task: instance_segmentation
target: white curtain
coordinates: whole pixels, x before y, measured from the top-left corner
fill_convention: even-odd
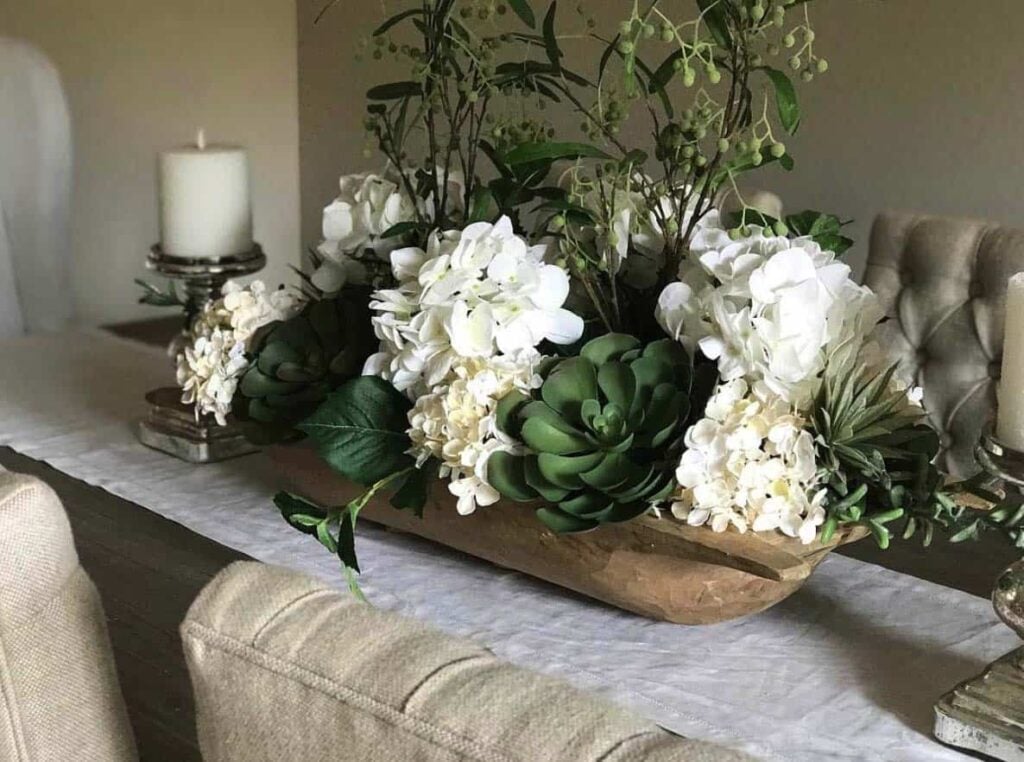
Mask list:
[[[13,260],[12,249],[7,235],[2,203],[0,205],[0,339],[21,335],[24,331],[20,302],[14,279]]]
[[[70,272],[70,204],[72,165],[70,118],[59,75],[47,58],[33,47],[21,41],[0,37],[0,212],[0,334],[24,330],[30,332],[59,330],[71,316],[73,307]]]

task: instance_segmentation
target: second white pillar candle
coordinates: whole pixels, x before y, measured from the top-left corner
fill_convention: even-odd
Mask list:
[[[1024,451],[1024,273],[1019,273],[1009,280],[1006,304],[1003,364],[998,396],[997,437],[1002,443],[1018,451]]]

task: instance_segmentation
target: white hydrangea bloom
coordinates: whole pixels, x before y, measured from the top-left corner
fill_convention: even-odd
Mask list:
[[[439,460],[441,477],[450,478],[449,491],[458,498],[457,509],[461,515],[470,515],[479,506],[488,506],[498,501],[500,495],[487,481],[487,460],[496,451],[517,452],[517,445],[496,427],[496,410],[498,402],[513,389],[528,393],[542,383],[535,369],[541,357],[536,351],[528,350],[514,358],[462,359],[453,366],[451,382],[419,397],[409,415],[409,435],[413,445],[410,452],[421,466],[429,457]]]
[[[177,356],[177,381],[182,390],[182,403],[194,404],[197,420],[204,415],[213,415],[220,426],[225,424],[239,380],[250,365],[246,354],[248,342],[258,329],[272,322],[288,319],[303,306],[297,294],[282,289],[270,291],[262,281],[256,280],[246,287],[232,281],[223,286],[221,299],[208,303],[193,322],[181,352]]]
[[[515,233],[507,216],[494,224],[476,223],[463,230],[432,235],[426,251],[416,248],[399,249],[391,254],[392,269],[399,286],[374,293],[372,304],[374,328],[382,350],[368,360],[363,373],[381,376],[414,399],[444,383],[456,361],[461,358],[489,359],[499,355],[513,356],[532,350],[545,339],[561,345],[576,342],[583,333],[583,319],[563,307],[569,292],[569,276],[563,268],[545,263],[546,246],[531,246]]]
[[[671,507],[674,516],[694,526],[710,525],[715,532],[724,532],[731,526],[741,532],[778,530],[807,544],[812,543],[825,519],[824,503],[827,491],[819,488],[812,435],[806,428],[806,422],[792,407],[762,383],[755,383],[752,389],[742,378],[721,384],[707,405],[704,418],[688,430],[686,438],[687,451],[683,454],[676,475],[680,491]]]
[[[884,315],[872,291],[853,282],[850,268],[809,238],[791,239],[774,235],[769,229],[753,228],[749,237],[734,241],[722,230],[715,231],[717,212],[707,217],[697,234],[688,260],[681,268],[680,281],[669,285],[660,296],[656,315],[665,331],[691,348],[697,346],[709,358],[716,361],[724,380],[762,381],[785,401],[806,411],[817,389],[828,357],[840,347],[858,348]]]
[[[429,218],[433,216],[436,202],[433,195],[424,200],[410,198],[400,176],[364,173],[344,176],[340,180],[340,195],[325,209],[323,215],[323,242],[316,248],[323,261],[312,276],[313,285],[327,294],[337,293],[346,285],[364,285],[367,281],[367,270],[358,260],[358,255],[370,250],[378,257],[386,260],[390,253],[401,246],[401,237],[383,238],[385,233],[398,224],[417,220],[417,207]],[[447,205],[450,210],[460,211],[464,205],[465,185],[463,173],[452,169],[447,176]],[[439,185],[444,182],[445,174],[440,168],[436,170]]]

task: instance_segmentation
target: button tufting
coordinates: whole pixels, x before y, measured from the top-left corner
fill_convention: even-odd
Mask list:
[[[989,378],[995,380],[999,380],[1001,377],[1001,363],[997,361],[989,362],[988,368],[988,372]]]
[[[981,283],[975,281],[970,284],[969,291],[969,296],[972,300],[981,299],[984,295],[984,289]]]
[[[918,349],[915,355],[915,361],[918,367],[923,367],[928,363],[929,359],[929,354],[927,350],[923,348]]]
[[[941,449],[946,450],[950,449],[953,444],[953,440],[952,436],[948,433],[943,433],[940,437],[940,445]]]

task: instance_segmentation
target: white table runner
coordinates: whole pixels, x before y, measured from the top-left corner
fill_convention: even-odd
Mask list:
[[[358,539],[364,592],[376,605],[427,621],[451,633],[475,639],[519,665],[563,677],[583,689],[605,696],[682,735],[717,741],[772,760],[889,760],[930,762],[965,758],[931,740],[932,705],[940,695],[1019,643],[982,599],[846,558],[830,557],[801,592],[769,612],[738,622],[697,629],[657,623],[613,609],[418,540],[361,525]],[[262,561],[293,567],[345,586],[337,563],[311,539],[286,526],[269,499],[276,488],[273,467],[260,455],[211,466],[191,466],[140,446],[135,439],[134,424],[145,412],[144,391],[170,382],[171,370],[162,352],[95,332],[21,339],[0,343],[0,443],[143,506]]]

